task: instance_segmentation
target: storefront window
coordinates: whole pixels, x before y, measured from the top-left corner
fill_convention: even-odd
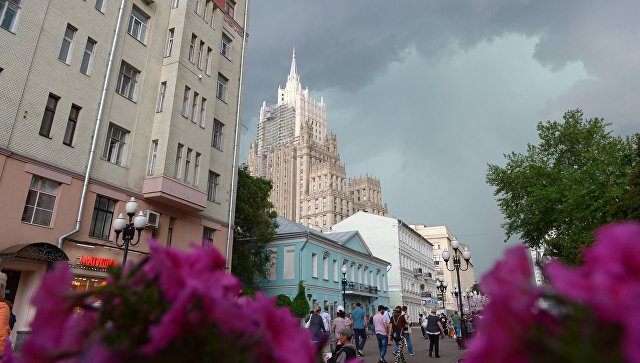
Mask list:
[[[72,282],[72,288],[74,292],[85,292],[94,290],[97,288],[106,284],[106,279],[97,277],[75,276]]]

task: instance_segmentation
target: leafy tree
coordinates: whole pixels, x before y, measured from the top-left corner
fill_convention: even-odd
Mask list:
[[[636,140],[636,167],[630,175],[629,180],[627,193],[618,200],[612,207],[610,213],[613,219],[620,220],[627,220],[633,219],[640,220],[640,135],[637,135]]]
[[[266,247],[273,239],[276,233],[277,225],[276,219],[277,215],[273,208],[273,204],[269,200],[269,195],[272,189],[271,181],[258,177],[251,176],[246,165],[239,169],[238,176],[233,246],[232,271],[243,283],[245,287],[245,293],[251,294],[257,289],[258,281],[266,278],[271,265],[269,253]]]
[[[276,306],[281,307],[286,307],[290,308],[292,303],[292,301],[288,295],[284,294],[278,294],[276,298]]]
[[[298,292],[294,298],[291,307],[292,314],[297,317],[302,318],[306,317],[310,310],[310,306],[307,300],[305,293],[305,289],[303,281],[299,281],[298,288]]]
[[[579,109],[566,111],[563,117],[564,122],[550,121],[538,123],[537,128],[540,141],[539,145],[528,144],[526,154],[513,153],[504,155],[507,160],[506,167],[489,164],[486,179],[487,183],[496,188],[494,193],[506,221],[503,225],[508,238],[518,233],[527,245],[534,247],[546,244],[546,253],[573,265],[581,262],[581,247],[592,243],[592,233],[599,226],[612,220],[608,212],[611,206],[625,193],[627,176],[633,167],[633,146],[630,138],[613,137],[601,118],[583,119],[583,112]]]

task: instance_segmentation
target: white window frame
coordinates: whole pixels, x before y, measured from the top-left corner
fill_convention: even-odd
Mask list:
[[[0,27],[10,32],[14,32],[20,15],[21,5],[21,0],[5,0],[3,4],[0,7]],[[13,13],[13,17],[6,17],[10,12]],[[7,19],[11,19],[8,22]]]
[[[185,85],[182,106],[181,115],[187,118],[189,117],[189,113],[190,99],[191,91],[190,87]]]
[[[111,163],[122,166],[124,163],[125,156],[127,149],[127,142],[129,131],[122,128],[112,123],[109,126],[103,154],[103,159]]]
[[[94,58],[95,51],[95,47],[97,43],[94,39],[88,37],[86,42],[82,60],[81,63],[80,72],[86,75],[91,75],[92,66]]]
[[[283,280],[290,280],[295,278],[295,258],[296,246],[284,246],[283,276]]]
[[[122,60],[116,88],[116,92],[126,98],[130,100],[135,102],[136,96],[136,86],[140,73],[140,71],[131,65]]]
[[[184,149],[184,145],[178,143],[177,149],[175,166],[174,177],[176,179],[180,179],[182,175],[182,161]]]
[[[224,123],[223,123],[216,119],[214,119],[213,132],[212,143],[212,147],[216,148],[220,150],[221,150],[222,146],[222,139],[224,128]]]
[[[205,45],[204,41],[200,40],[198,51],[197,65],[198,69],[202,69],[202,65],[203,55]]]
[[[218,76],[216,90],[216,97],[224,102],[226,102],[226,96],[227,92],[228,80],[225,76],[218,72]]]
[[[172,8],[177,8],[179,5],[179,0],[172,0]]]
[[[278,261],[278,255],[277,250],[276,248],[273,248],[269,249],[269,271],[267,275],[267,279],[271,281],[275,281],[277,279]]]
[[[58,58],[62,63],[70,64],[71,58],[73,51],[73,41],[75,37],[76,31],[77,33],[77,28],[70,24],[67,24],[63,37],[63,38],[59,53]]]
[[[148,31],[148,25],[150,17],[147,15],[134,5],[131,11],[129,24],[128,29],[128,33],[133,37],[142,43],[145,44]]]
[[[201,97],[200,108],[200,113],[199,124],[201,128],[205,128],[206,120],[206,115],[207,99],[203,97]]]
[[[149,159],[147,171],[147,175],[150,176],[154,175],[155,170],[155,166],[157,158],[158,149],[159,141],[157,138],[156,140],[152,140],[150,148]]]
[[[205,62],[205,73],[210,76],[212,57],[212,49],[209,47],[207,47],[207,52]]]
[[[167,39],[166,41],[164,57],[168,57],[171,56],[174,41],[175,33],[175,28],[170,28],[168,31],[167,35]]]
[[[191,166],[192,157],[193,151],[191,148],[187,148],[187,151],[185,161],[185,166],[184,171],[183,182],[188,183],[189,181],[189,174]]]
[[[329,278],[329,273],[328,256],[323,256],[323,278],[324,280],[328,280]]]
[[[338,278],[339,274],[338,269],[338,261],[334,259],[333,262],[333,278],[334,282],[338,282],[339,281]]]
[[[32,177],[22,216],[21,221],[28,224],[50,227],[53,219],[54,210],[60,183],[52,180],[41,177],[33,174]],[[42,213],[48,214],[48,219],[45,223],[35,223],[36,215]],[[45,203],[40,203],[41,197],[46,197],[53,198],[53,202],[51,204],[49,209]],[[29,196],[33,191],[36,195],[33,201],[33,204],[29,204]],[[26,215],[30,209],[31,211],[30,216]]]
[[[104,13],[106,0],[96,0],[96,2],[95,6],[96,10],[100,11],[100,12]]]
[[[224,12],[230,16],[232,18],[234,18],[235,9],[235,5],[236,5],[235,1],[230,0],[226,0],[225,3],[224,8]]]
[[[166,97],[166,95],[167,81],[163,81],[160,85],[157,104],[156,107],[156,112],[162,112],[164,108],[164,104]]]
[[[209,171],[207,187],[207,200],[211,202],[217,202],[218,189],[219,183],[220,175],[210,170]]]
[[[82,108],[77,105],[73,104],[71,106],[63,140],[63,144],[70,146],[72,146],[74,137],[75,135],[75,131],[77,127],[79,116]]]
[[[196,153],[194,165],[194,172],[193,183],[191,183],[195,186],[198,186],[199,176],[200,172],[201,158],[201,154],[197,152]]]
[[[221,41],[220,52],[224,57],[230,60],[231,52],[231,45],[232,41],[230,37],[223,33],[221,37]]]
[[[198,104],[199,96],[198,92],[193,91],[193,98],[191,108],[191,116],[190,120],[194,123],[196,122],[197,113],[198,109]]]
[[[188,57],[189,62],[194,63],[195,49],[197,38],[197,34],[196,36],[193,32],[192,34],[189,50]]]
[[[318,256],[316,253],[312,253],[311,255],[312,273],[312,278],[318,278]]]

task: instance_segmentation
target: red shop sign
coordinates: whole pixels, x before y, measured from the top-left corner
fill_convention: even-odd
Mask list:
[[[118,260],[91,256],[81,256],[80,265],[88,266],[92,267],[107,268],[118,265]]]

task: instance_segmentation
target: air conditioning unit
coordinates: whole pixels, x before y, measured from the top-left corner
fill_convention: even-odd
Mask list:
[[[160,213],[150,210],[146,210],[142,212],[147,219],[147,226],[150,227],[154,228],[158,228],[160,216]]]

